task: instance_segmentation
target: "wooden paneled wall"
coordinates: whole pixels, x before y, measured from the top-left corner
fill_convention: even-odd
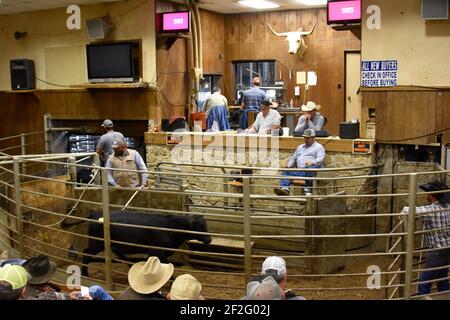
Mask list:
[[[232,62],[238,60],[255,60],[274,59],[278,61],[277,67],[281,72],[287,88],[285,101],[289,101],[293,98],[296,106],[303,103],[304,86],[301,86],[301,95],[297,100],[294,96],[294,90],[296,78],[296,71],[316,71],[318,78],[317,86],[310,87],[305,100],[312,100],[322,106],[321,112],[326,115],[328,119],[327,130],[333,134],[338,134],[339,122],[344,121],[344,92],[344,50],[360,50],[360,40],[349,31],[336,31],[327,25],[326,9],[309,9],[307,10],[296,10],[256,13],[227,15],[225,27],[225,81],[228,85],[226,93],[229,99],[235,97]],[[308,48],[302,60],[296,55],[289,55],[286,37],[278,37],[272,34],[266,23],[271,24],[275,31],[280,32],[294,31],[301,27],[305,30],[310,30],[315,23],[315,29],[311,35],[304,39]],[[277,70],[277,79],[280,74]],[[291,77],[288,76],[291,70]]]
[[[368,119],[368,109],[372,108],[376,109],[376,138],[377,142],[405,144],[425,144],[437,142],[437,136],[443,133],[443,143],[450,143],[450,115],[448,111],[450,106],[450,89],[406,88],[398,87],[390,89],[363,89],[362,96],[362,113],[363,135],[365,131],[364,125]]]
[[[131,135],[142,136],[147,130],[149,115],[156,106],[156,92],[148,89],[116,89],[88,90],[70,89],[68,90],[48,90],[38,91],[39,99],[33,93],[0,93],[0,104],[2,112],[2,124],[0,128],[0,137],[5,137],[23,133],[40,131],[44,130],[43,119],[44,114],[48,113],[53,117],[61,120],[62,126],[85,126],[90,127],[93,133],[101,133],[101,122],[106,118],[112,119],[115,123],[118,130],[122,130],[125,135]],[[136,128],[141,129],[136,132]]]

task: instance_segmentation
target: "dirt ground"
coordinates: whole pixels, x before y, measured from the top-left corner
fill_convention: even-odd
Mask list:
[[[293,290],[297,295],[301,295],[310,300],[354,300],[385,299],[385,289],[380,289],[370,290],[366,289],[366,284],[368,276],[366,274],[367,266],[372,265],[379,265],[383,271],[385,264],[383,258],[376,258],[357,257],[359,258],[348,259],[346,263],[346,267],[333,275],[329,277],[302,277],[300,270],[288,270],[288,276],[287,287]],[[239,275],[231,275],[196,269],[184,265],[181,270],[177,266],[175,269],[174,277],[184,273],[191,273],[203,284],[202,293],[206,299],[228,299],[233,300],[242,298],[245,294],[245,281],[243,276]],[[126,284],[127,282],[126,274],[128,270],[127,265],[114,263],[112,268],[122,274],[114,273],[114,282]],[[103,268],[103,264],[96,262],[90,264],[89,272],[91,277],[100,279],[104,279],[104,274],[102,270],[94,270],[95,267]],[[361,276],[340,276],[344,274],[352,274],[354,273],[365,273]],[[344,290],[341,288],[354,288],[356,287],[364,287],[364,290]],[[170,283],[161,290],[167,293],[170,289]],[[327,290],[327,288],[339,288],[336,290]],[[382,279],[381,284],[384,284],[385,279]],[[316,290],[320,288],[323,290]]]

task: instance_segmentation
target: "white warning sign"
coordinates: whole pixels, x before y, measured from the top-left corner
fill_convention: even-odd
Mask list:
[[[397,86],[398,72],[398,60],[381,60],[379,61],[362,61],[361,70],[361,87],[378,87]]]

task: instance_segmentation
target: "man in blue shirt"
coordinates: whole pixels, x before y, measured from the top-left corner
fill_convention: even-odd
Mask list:
[[[325,118],[321,114],[317,112],[321,106],[316,104],[312,101],[308,101],[306,105],[302,105],[302,111],[305,113],[299,118],[297,126],[295,127],[295,131],[301,134],[308,128],[312,129],[316,131],[322,130],[324,126],[325,122]]]
[[[267,99],[266,93],[259,88],[261,81],[260,77],[254,77],[252,83],[252,88],[246,91],[243,96],[242,104],[242,108],[243,112],[241,116],[240,123],[240,128],[245,130],[248,126],[247,124],[248,112],[253,111],[257,113],[259,112],[259,108],[262,102]]]
[[[294,153],[288,160],[288,168],[318,168],[322,167],[325,156],[325,150],[323,146],[315,141],[315,133],[313,129],[306,129],[303,135],[305,143],[299,146]],[[280,183],[280,187],[274,189],[274,192],[278,195],[289,195],[290,191],[289,188],[292,180],[288,179],[283,179]],[[313,171],[283,171],[281,175],[286,176],[313,177],[314,173]],[[313,182],[310,180],[306,180],[306,186],[311,187]],[[309,188],[305,188],[305,192],[310,192]]]

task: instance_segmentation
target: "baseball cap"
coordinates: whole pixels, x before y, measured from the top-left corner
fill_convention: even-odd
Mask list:
[[[8,264],[1,268],[0,269],[0,281],[5,281],[11,284],[13,290],[19,289],[27,285],[28,280],[30,277],[26,270],[26,269],[21,266]]]
[[[246,297],[245,295],[244,300],[281,300],[281,291],[280,287],[272,276],[265,277],[261,280],[260,276],[259,278],[255,278],[247,284]]]
[[[170,300],[197,300],[199,299],[202,287],[200,283],[196,278],[189,274],[184,274],[177,277],[172,284],[170,292]]]
[[[105,119],[102,124],[101,126],[106,128],[110,128],[114,126],[112,120],[108,119]]]
[[[285,276],[287,271],[286,267],[286,263],[284,259],[278,256],[270,256],[263,262],[262,267],[261,274],[269,274],[277,278],[280,278]]]
[[[312,129],[309,128],[305,130],[302,136],[305,137],[315,137],[315,131]]]
[[[449,190],[449,188],[447,185],[436,180],[425,184],[420,185],[419,188],[426,192],[438,191]]]

